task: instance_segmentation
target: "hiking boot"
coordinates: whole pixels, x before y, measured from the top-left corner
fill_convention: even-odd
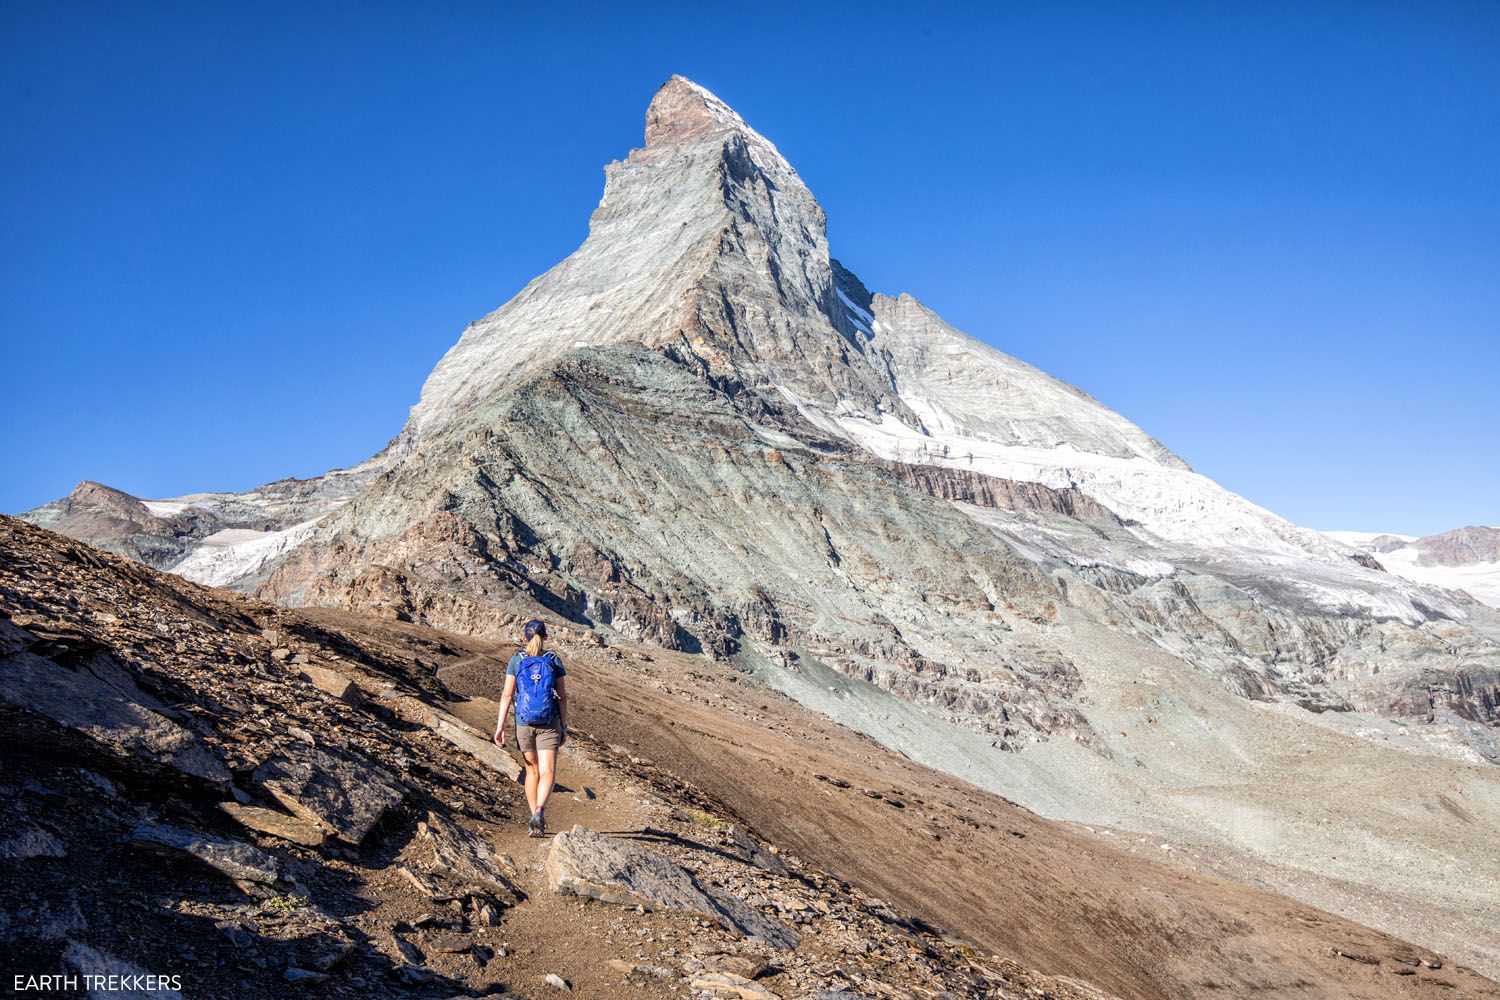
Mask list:
[[[542,837],[544,828],[542,815],[539,811],[531,815],[528,826],[528,835],[533,838]]]
[[[539,810],[536,819],[536,836],[540,837],[544,837],[546,833],[544,810]]]

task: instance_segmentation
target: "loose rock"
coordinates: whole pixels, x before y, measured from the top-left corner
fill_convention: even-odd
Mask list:
[[[268,885],[276,883],[280,875],[279,865],[275,858],[258,848],[236,841],[214,837],[166,825],[145,824],[134,829],[128,838],[131,846],[163,853],[189,856],[233,879]]]
[[[226,767],[191,732],[164,716],[162,707],[136,688],[128,673],[106,654],[97,654],[89,661],[94,670],[84,668],[72,669],[22,650],[0,660],[0,702],[44,719],[67,732],[114,755],[128,757],[158,768],[164,765],[189,776],[217,784],[228,782],[230,775]],[[106,674],[108,683],[94,672]]]
[[[254,773],[254,780],[289,810],[314,822],[348,842],[358,844],[385,815],[404,801],[406,793],[397,780],[382,768],[351,752],[336,754],[302,744],[286,744],[281,755],[261,765]]]
[[[219,809],[242,825],[252,830],[305,846],[316,847],[322,845],[326,837],[316,826],[306,820],[270,809],[231,802],[219,803]]]
[[[25,860],[42,857],[57,858],[66,857],[67,853],[65,846],[58,838],[49,832],[38,827],[30,827],[15,834],[0,842],[0,859]]]
[[[433,872],[462,884],[465,888],[476,887],[511,906],[525,897],[512,880],[515,873],[502,863],[491,843],[435,812],[429,812],[420,830],[434,848]]]
[[[580,825],[554,837],[546,863],[549,885],[558,893],[586,896],[607,902],[653,909],[672,909],[705,915],[736,935],[748,936],[776,948],[789,951],[801,941],[796,932],[738,899],[716,890],[703,888],[691,873],[666,857],[641,846],[608,838]]]

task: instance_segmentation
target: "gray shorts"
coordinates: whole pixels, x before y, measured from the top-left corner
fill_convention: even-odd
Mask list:
[[[563,733],[560,724],[534,726],[517,723],[516,727],[517,747],[522,753],[543,750],[559,750],[563,741]]]

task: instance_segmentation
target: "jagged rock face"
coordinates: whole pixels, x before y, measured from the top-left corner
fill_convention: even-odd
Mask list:
[[[216,586],[254,582],[266,565],[309,538],[318,520],[364,489],[390,461],[390,449],[353,468],[335,470],[310,480],[283,479],[244,493],[200,493],[162,500],[142,500],[96,482],[82,482],[69,496],[37,508],[23,515],[33,523],[88,542],[100,548],[136,559],[155,569],[167,569],[193,581]]]
[[[998,733],[1012,715],[1030,716],[1038,730],[1066,727],[1085,734],[1088,725],[1065,702],[1078,683],[1064,660],[1050,654],[1034,659],[973,637],[1003,631],[1007,617],[1045,617],[1061,597],[1045,574],[941,498],[905,487],[899,477],[813,429],[777,394],[759,399],[743,385],[704,379],[697,363],[639,347],[579,351],[429,440],[330,521],[328,539],[307,546],[266,581],[262,594],[303,601],[389,608],[391,594],[366,588],[389,565],[401,565],[401,612],[425,622],[476,633],[511,634],[515,625],[475,597],[526,594],[564,614],[675,648],[729,657],[747,646],[795,649],[898,692],[931,698]],[[1015,674],[1018,659],[1032,670]]]

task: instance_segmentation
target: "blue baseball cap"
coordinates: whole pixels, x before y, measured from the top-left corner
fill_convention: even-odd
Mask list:
[[[544,639],[547,635],[547,630],[544,622],[533,618],[524,625],[524,638],[528,640],[537,635],[541,635]]]

